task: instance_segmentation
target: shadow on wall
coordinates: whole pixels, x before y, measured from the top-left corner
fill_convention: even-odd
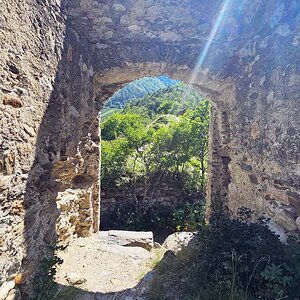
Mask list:
[[[46,272],[58,239],[57,231],[61,239],[66,239],[75,232],[80,236],[85,236],[91,231],[94,225],[94,230],[98,229],[98,221],[93,223],[93,220],[98,220],[98,165],[90,169],[91,161],[95,164],[99,161],[97,109],[94,109],[92,71],[88,69],[89,59],[89,45],[79,38],[77,34],[67,27],[66,32],[62,57],[57,69],[56,78],[50,99],[39,128],[36,144],[35,160],[29,173],[24,201],[25,215],[25,222],[24,237],[26,245],[26,256],[22,262],[21,272],[16,276],[16,281],[19,285],[24,299],[29,299],[43,286],[43,281],[47,276]],[[64,203],[60,203],[60,195],[64,196]]]

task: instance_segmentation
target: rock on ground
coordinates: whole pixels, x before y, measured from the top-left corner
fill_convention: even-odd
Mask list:
[[[111,239],[108,243],[108,233],[102,232],[87,238],[80,238],[73,241],[66,250],[57,253],[64,261],[62,265],[58,267],[56,278],[57,283],[62,287],[76,285],[80,292],[80,299],[97,299],[113,299],[125,299],[120,293],[126,290],[126,295],[133,293],[136,300],[136,295],[142,293],[141,290],[137,291],[134,290],[144,276],[151,270],[150,262],[153,253],[140,247],[119,245],[115,234],[114,239],[118,243],[114,245]],[[131,236],[124,233],[121,237],[126,237]],[[129,240],[134,244],[134,239]]]
[[[112,230],[108,231],[108,237],[107,235],[108,242],[119,245],[123,246],[140,247],[141,247],[147,250],[151,250],[154,247],[153,234],[152,232],[145,232],[127,231]]]
[[[57,271],[56,280],[60,287],[60,291],[55,299],[58,300],[65,299],[65,295],[68,295],[68,299],[81,300],[145,300],[148,289],[155,273],[154,266],[161,258],[168,259],[176,258],[175,253],[179,251],[183,246],[187,246],[195,234],[186,232],[173,234],[167,238],[163,245],[154,249],[153,236],[152,232],[145,232],[106,231],[98,233],[86,238],[80,238],[73,240],[66,250],[56,253],[64,260],[63,264],[59,266]]]
[[[195,233],[189,232],[177,232],[173,234],[167,237],[167,238],[163,244],[162,246],[167,249],[172,251],[175,253],[176,253],[183,249],[182,248],[187,246],[195,236]]]

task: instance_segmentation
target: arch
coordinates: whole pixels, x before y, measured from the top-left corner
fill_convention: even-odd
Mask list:
[[[4,277],[21,271],[28,294],[41,260],[48,252],[48,245],[55,245],[57,233],[61,236],[73,230],[72,223],[77,218],[78,208],[73,206],[70,213],[67,203],[81,203],[79,232],[86,234],[98,229],[99,204],[98,197],[99,163],[98,150],[99,132],[97,114],[103,103],[113,92],[130,80],[145,76],[165,74],[195,86],[201,94],[211,100],[213,105],[210,147],[210,186],[223,188],[227,196],[229,210],[234,214],[238,207],[245,206],[256,210],[258,215],[269,215],[287,231],[300,232],[299,120],[300,53],[299,32],[299,0],[281,1],[233,0],[211,45],[196,77],[192,69],[199,64],[199,53],[211,39],[211,33],[223,1],[200,0],[158,1],[129,0],[123,2],[103,0],[54,1],[42,5],[40,1],[24,1],[12,0],[4,4],[4,22],[0,30],[3,56],[0,65],[5,85],[0,86],[1,142],[0,169],[1,207],[10,221],[4,224],[4,243],[12,246],[13,251],[5,252]],[[73,187],[78,187],[78,179],[90,188],[88,193],[75,193]],[[67,207],[65,214],[58,211]]]
[[[174,65],[163,62],[146,62],[142,63],[128,63],[122,68],[119,67],[111,68],[95,74],[94,81],[94,87],[96,98],[102,108],[103,103],[113,95],[118,90],[130,82],[145,77],[156,77],[164,74],[173,79],[176,79],[194,87],[200,94],[210,100],[212,108],[210,123],[209,154],[209,160],[207,194],[208,213],[211,212],[209,208],[214,194],[219,193],[223,195],[224,204],[227,202],[228,186],[231,180],[229,171],[230,153],[230,133],[229,116],[231,107],[235,104],[235,98],[236,94],[234,81],[229,79],[223,81],[217,77],[212,77],[206,72],[202,70],[197,72],[195,77],[195,71],[185,65]]]

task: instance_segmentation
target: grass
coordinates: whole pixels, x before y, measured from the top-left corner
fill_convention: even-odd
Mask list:
[[[162,259],[156,263],[155,268],[157,271],[152,282],[150,289],[147,296],[147,300],[154,300],[169,299],[176,300],[177,298],[174,298],[176,293],[175,288],[178,288],[179,279],[182,279],[183,273],[182,271],[185,270],[185,266],[191,264],[195,255],[195,250],[190,247],[185,247],[173,258]],[[170,287],[171,285],[173,288],[171,297],[162,298],[162,295],[165,295],[166,290],[166,286]],[[180,295],[178,293],[178,299],[185,299]]]
[[[152,270],[159,264],[162,259],[164,254],[166,250],[165,248],[160,248],[158,249],[154,249],[153,248],[151,257],[149,260],[146,265],[148,267]],[[143,271],[138,277],[139,281],[141,281],[149,271]]]
[[[76,297],[80,295],[82,291],[79,289],[73,286],[61,286],[58,291],[55,295],[53,299],[54,300],[72,300],[76,299]]]

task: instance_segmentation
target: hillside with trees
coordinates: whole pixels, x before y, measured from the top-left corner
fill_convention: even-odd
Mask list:
[[[186,197],[196,202],[202,200],[205,193],[206,173],[207,169],[208,137],[210,110],[210,104],[195,91],[182,83],[166,88],[155,93],[128,102],[123,109],[110,115],[101,125],[102,139],[102,173],[101,182],[103,190],[113,187],[130,187],[135,204],[134,211],[137,218],[141,216],[143,209],[143,202],[149,194],[154,182],[164,180],[175,181],[185,193]],[[143,182],[144,194],[143,199],[137,199],[136,190],[139,182]]]
[[[158,77],[146,77],[133,81],[118,91],[110,98],[104,108],[122,108],[129,100],[141,98],[149,94],[152,94],[158,91],[172,86],[178,83],[180,81],[171,79],[167,75],[163,75]]]

